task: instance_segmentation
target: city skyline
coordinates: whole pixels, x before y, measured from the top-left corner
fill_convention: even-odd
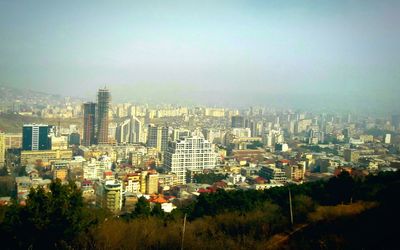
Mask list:
[[[368,110],[392,112],[398,111],[397,93],[400,89],[398,67],[400,60],[398,51],[400,36],[397,28],[399,3],[395,1],[340,1],[321,3],[313,3],[306,1],[291,1],[283,3],[276,1],[253,1],[244,3],[240,1],[198,2],[123,2],[118,5],[107,3],[87,3],[71,4],[47,2],[0,2],[0,33],[7,37],[0,42],[0,64],[0,84],[92,99],[92,89],[97,89],[106,83],[116,100],[127,101],[225,106],[271,105],[305,108],[320,106],[324,108],[347,108],[357,111]]]

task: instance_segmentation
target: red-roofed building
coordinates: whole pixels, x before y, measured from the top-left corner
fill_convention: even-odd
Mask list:
[[[165,212],[170,213],[173,209],[177,208],[175,206],[164,197],[161,195],[151,195],[149,200],[148,201],[153,204],[159,204],[161,205],[161,209]]]
[[[291,161],[286,159],[283,159],[276,162],[276,167],[280,168],[284,168],[286,166],[291,164]]]
[[[149,202],[163,204],[163,203],[167,203],[168,201],[161,195],[152,195],[149,200]]]
[[[257,184],[263,184],[267,182],[267,180],[260,176],[256,178],[255,177],[254,182]]]
[[[91,187],[93,184],[94,183],[90,180],[85,179],[85,180],[82,181],[82,188],[87,187]]]
[[[228,186],[226,182],[222,181],[217,181],[219,182],[215,182],[212,186],[212,188],[216,190],[217,189],[223,189],[227,187]]]
[[[114,179],[114,176],[112,171],[105,171],[103,174],[103,178],[106,180]]]
[[[211,193],[214,191],[212,189],[206,188],[201,188],[196,191],[201,194],[204,193]]]

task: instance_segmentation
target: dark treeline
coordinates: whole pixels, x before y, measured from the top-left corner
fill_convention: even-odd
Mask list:
[[[363,178],[353,179],[346,171],[326,181],[320,181],[271,189],[263,191],[247,190],[228,191],[220,190],[211,194],[201,194],[197,200],[175,210],[170,214],[164,213],[159,205],[151,208],[145,199],[140,199],[134,211],[118,218],[112,216],[101,209],[91,208],[85,205],[80,192],[74,184],[63,185],[59,182],[52,182],[49,193],[42,189],[32,190],[25,206],[13,205],[3,209],[1,214],[0,235],[3,249],[144,249],[180,249],[182,237],[182,223],[185,213],[188,219],[186,226],[184,245],[184,249],[283,249],[320,249],[343,248],[371,249],[375,247],[391,248],[395,242],[395,231],[391,228],[400,222],[395,213],[399,211],[400,171],[380,173]],[[290,223],[289,195],[289,187],[292,195],[293,215],[294,225]]]
[[[220,181],[226,178],[228,176],[225,174],[226,175],[222,174],[209,173],[205,174],[195,174],[193,178],[195,183],[199,183],[212,185],[214,183],[218,181]]]

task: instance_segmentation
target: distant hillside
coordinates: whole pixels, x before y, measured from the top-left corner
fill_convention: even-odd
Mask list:
[[[43,119],[42,118],[34,117],[23,116],[16,114],[0,114],[0,130],[1,130],[8,133],[14,133],[21,132],[23,124],[32,123],[42,123]]]
[[[70,97],[40,92],[39,91],[23,88],[17,88],[0,84],[0,104],[2,107],[3,111],[11,108],[15,105],[19,107],[23,110],[29,110],[33,107],[44,107],[47,105],[55,105],[63,103],[67,100],[70,102],[81,102],[82,100],[78,98]]]
[[[71,124],[81,125],[82,121],[83,120],[79,118],[67,119],[46,119],[38,117],[23,116],[16,114],[0,114],[0,130],[5,132],[8,133],[17,133],[22,131],[22,127],[24,124],[35,123],[41,123],[54,125],[58,125],[59,124],[59,122],[62,127],[66,127],[70,125]]]
[[[10,96],[22,96],[20,97],[27,96],[36,96],[57,98],[61,98],[61,96],[42,92],[35,90],[28,89],[24,88],[18,88],[11,86],[0,84],[0,93],[3,94],[7,94]]]

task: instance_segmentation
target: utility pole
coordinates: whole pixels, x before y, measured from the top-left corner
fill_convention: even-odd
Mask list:
[[[290,187],[288,187],[289,195],[289,202],[290,210],[291,224],[293,227],[293,216],[292,203],[291,192]]]
[[[182,234],[181,249],[182,250],[184,249],[184,237],[185,233],[186,223],[187,214],[185,212],[183,224]]]

